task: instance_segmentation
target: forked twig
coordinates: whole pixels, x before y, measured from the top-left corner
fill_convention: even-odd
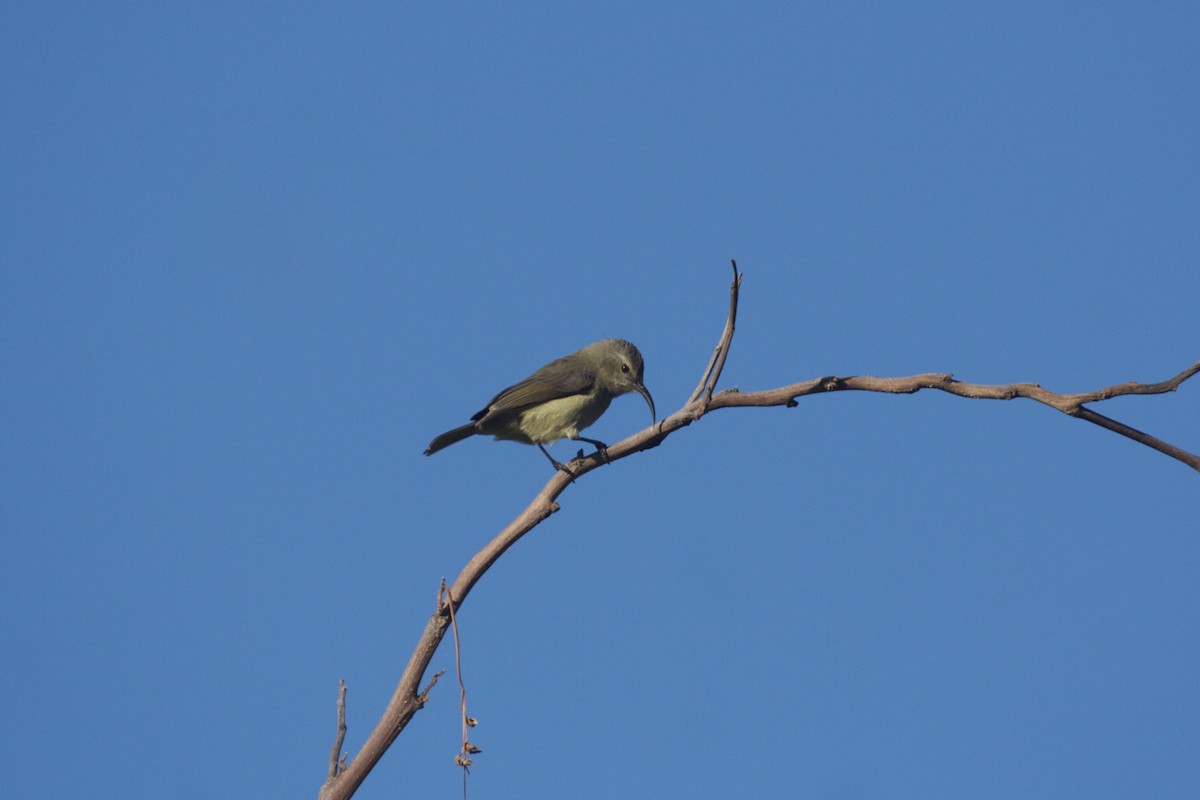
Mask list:
[[[735,329],[738,301],[742,275],[737,269],[736,260],[731,259],[733,278],[730,289],[730,307],[727,321],[717,344],[696,388],[686,403],[691,404],[704,395],[707,401],[711,399],[727,358]]]
[[[1011,400],[1017,398],[1031,399],[1075,418],[1082,419],[1141,443],[1200,471],[1200,457],[1176,446],[1095,412],[1084,405],[1122,396],[1172,393],[1185,381],[1200,372],[1200,360],[1169,379],[1151,384],[1127,382],[1085,393],[1063,394],[1052,392],[1032,383],[998,385],[978,384],[954,380],[952,375],[935,373],[889,378],[870,376],[837,377],[829,376],[768,390],[748,392],[728,390],[714,396],[709,409],[748,407],[795,406],[798,397],[838,391],[864,391],[898,394],[911,394],[924,389],[932,389],[971,399]],[[670,432],[669,419],[663,422],[663,436]]]

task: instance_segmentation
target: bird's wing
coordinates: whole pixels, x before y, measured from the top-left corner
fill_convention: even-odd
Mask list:
[[[550,401],[589,392],[594,384],[594,375],[589,371],[570,376],[552,374],[548,375],[541,371],[532,376],[500,392],[486,407],[473,417],[476,422],[503,414],[518,411]]]

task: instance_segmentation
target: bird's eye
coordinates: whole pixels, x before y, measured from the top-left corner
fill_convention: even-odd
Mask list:
[[[631,370],[630,369],[629,365],[624,363],[621,365],[621,369],[623,373],[627,373]]]

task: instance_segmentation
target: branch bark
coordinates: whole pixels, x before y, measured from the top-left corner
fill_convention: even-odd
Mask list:
[[[573,475],[557,470],[526,509],[470,560],[438,603],[418,641],[389,704],[359,753],[349,764],[336,765],[336,755],[332,756],[330,772],[320,791],[318,800],[344,800],[351,796],[419,709],[423,707],[441,672],[420,692],[417,688],[451,623],[452,609],[457,612],[472,589],[501,555],[533,528],[560,509],[556,499],[572,481],[604,465],[659,445],[672,433],[721,408],[795,406],[799,397],[838,391],[867,391],[908,395],[929,388],[966,398],[1004,400],[1027,398],[1142,443],[1200,471],[1199,456],[1088,409],[1086,405],[1125,395],[1150,395],[1171,392],[1200,371],[1200,360],[1168,380],[1152,384],[1128,382],[1086,393],[1058,394],[1031,383],[991,385],[955,381],[951,374],[931,373],[902,377],[828,376],[761,391],[715,390],[733,338],[741,278],[734,261],[729,315],[720,339],[695,391],[684,406],[663,420],[607,448],[606,457],[596,454],[575,459],[569,465]],[[340,749],[345,720],[340,718],[335,752]],[[339,710],[344,711],[344,689],[339,702]]]

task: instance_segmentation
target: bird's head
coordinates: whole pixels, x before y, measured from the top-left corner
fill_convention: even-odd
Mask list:
[[[654,402],[643,381],[644,364],[641,354],[633,344],[623,339],[606,339],[588,346],[585,350],[590,350],[597,367],[596,381],[599,386],[614,395],[635,392],[641,395],[647,403],[652,413],[652,419],[656,421],[656,412]]]

